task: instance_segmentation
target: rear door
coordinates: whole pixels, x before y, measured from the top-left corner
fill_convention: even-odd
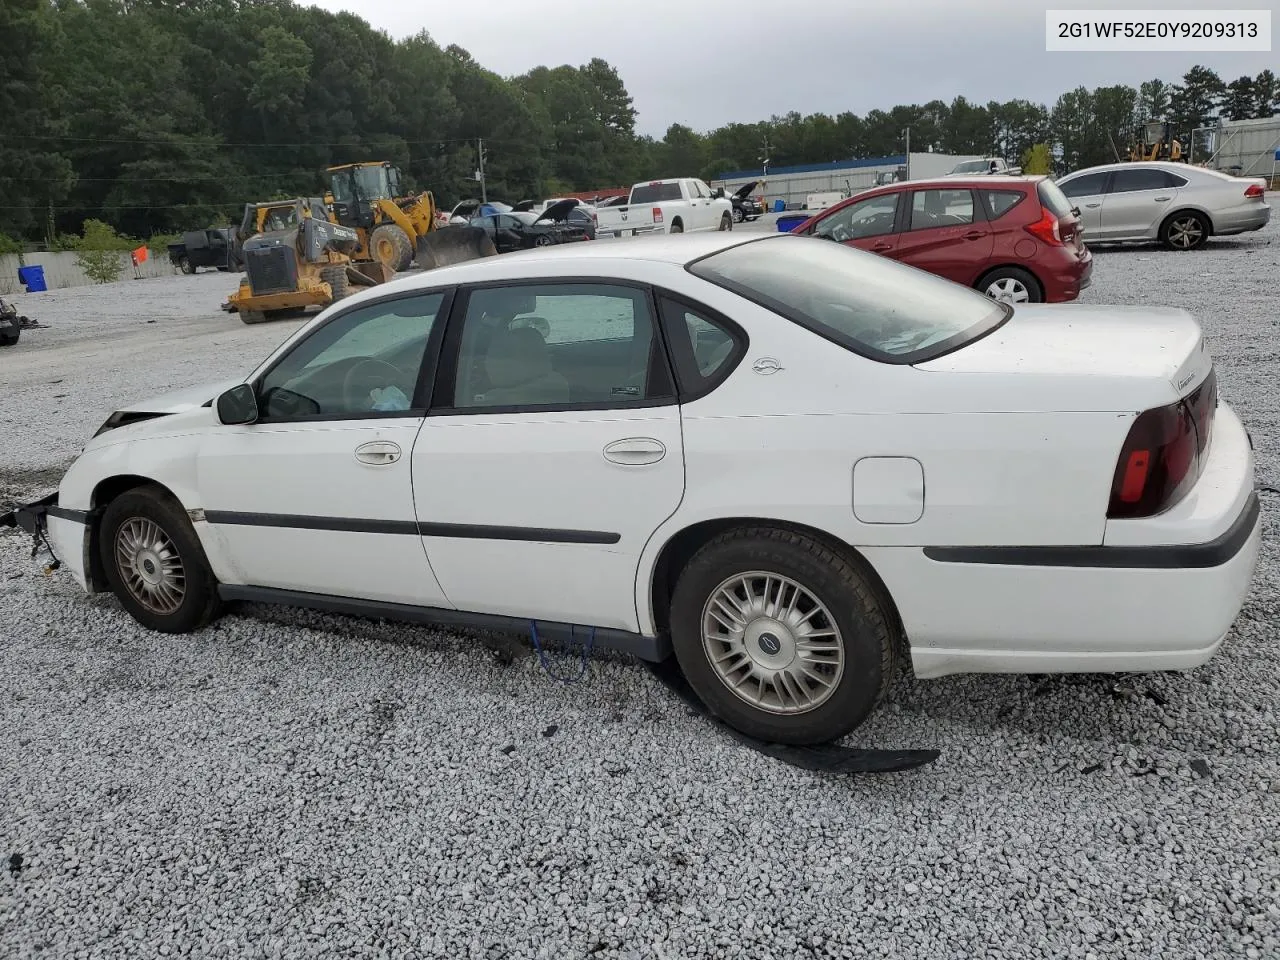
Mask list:
[[[1158,225],[1174,207],[1183,180],[1164,170],[1140,167],[1115,171],[1109,191],[1103,201],[1099,239],[1126,239],[1155,238]]]
[[[676,510],[685,489],[680,414],[672,375],[647,290],[614,281],[549,280],[463,289],[450,321],[433,405],[412,452],[416,514],[433,570],[450,601],[460,610],[636,631],[635,580],[641,552],[653,532]]]
[[[959,283],[970,285],[984,272],[993,250],[992,231],[971,189],[932,189],[912,190],[906,226],[898,238],[895,259]]]
[[[1079,208],[1085,243],[1094,239],[1102,239],[1102,209],[1110,174],[1104,171],[1085,174],[1059,182],[1058,186],[1074,206]]]
[[[857,201],[835,209],[817,221],[810,231],[810,235],[829,239],[865,250],[896,258],[899,233],[898,212],[903,195],[902,191],[893,191]]]

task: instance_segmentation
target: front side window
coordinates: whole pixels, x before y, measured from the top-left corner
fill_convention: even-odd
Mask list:
[[[594,283],[535,284],[476,289],[470,294],[460,337],[454,380],[454,408],[478,411],[495,408],[553,407],[569,405],[626,406],[672,395],[672,388],[647,298],[641,289]]]
[[[916,363],[937,357],[986,335],[1012,315],[1012,309],[980,293],[904,264],[850,247],[799,236],[783,235],[736,245],[693,262],[687,269],[693,274],[747,298],[855,352],[886,363]]]
[[[836,211],[818,222],[813,231],[816,236],[843,242],[894,233],[900,193],[890,193],[851,204]]]
[[[1063,194],[1070,198],[1102,194],[1108,173],[1091,173],[1058,184]]]
[[[346,417],[409,411],[422,370],[426,346],[444,300],[443,292],[382,301],[352,310],[327,323],[297,344],[264,375],[257,390],[263,419]]]
[[[959,190],[922,190],[913,192],[910,230],[928,229],[969,224],[974,223],[973,193],[967,189]]]

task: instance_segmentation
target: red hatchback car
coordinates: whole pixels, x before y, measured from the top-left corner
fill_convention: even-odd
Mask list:
[[[983,176],[972,178],[956,177],[902,182],[861,192],[795,226],[789,232],[826,238],[880,254],[984,292],[992,298],[1014,302],[1061,302],[1074,300],[1090,282],[1093,256],[1083,242],[1081,219],[1060,189],[1049,178]]]

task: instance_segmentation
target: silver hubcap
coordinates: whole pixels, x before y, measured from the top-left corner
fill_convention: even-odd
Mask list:
[[[131,518],[119,528],[116,538],[116,554],[117,566],[125,586],[134,599],[154,613],[165,615],[173,613],[180,606],[185,595],[185,571],[175,546],[161,528],[152,521],[141,518]]]
[[[550,237],[545,235],[543,235],[538,237],[536,241],[536,245],[550,245],[552,241]]]
[[[1170,241],[1173,246],[1184,248],[1194,247],[1200,240],[1203,235],[1203,231],[1198,221],[1193,218],[1177,219],[1171,224],[1169,234]]]
[[[845,659],[841,634],[829,610],[816,597],[792,579],[755,570],[726,579],[712,593],[702,612],[703,648],[717,676],[738,698],[768,713],[783,715],[805,713],[825,703],[836,689],[843,674]]]
[[[1025,284],[1014,278],[1003,278],[990,284],[985,291],[988,296],[995,300],[1014,303],[1024,303],[1030,301],[1030,293]]]

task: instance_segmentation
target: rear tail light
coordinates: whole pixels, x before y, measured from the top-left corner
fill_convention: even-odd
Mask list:
[[[1217,406],[1216,374],[1213,370],[1193,393],[1173,404],[1143,412],[1134,422],[1122,448],[1113,479],[1108,518],[1132,518],[1153,516],[1176,504],[1194,485],[1205,462]]]
[[[1040,220],[1026,226],[1026,230],[1046,244],[1053,245],[1063,245],[1063,240],[1060,220],[1049,209],[1044,209]]]
[[[661,207],[654,207],[652,210],[652,219],[654,223],[663,223],[663,215]]]
[[[1263,186],[1256,184],[1251,184],[1245,191],[1244,197],[1251,199],[1263,199],[1265,192]]]

